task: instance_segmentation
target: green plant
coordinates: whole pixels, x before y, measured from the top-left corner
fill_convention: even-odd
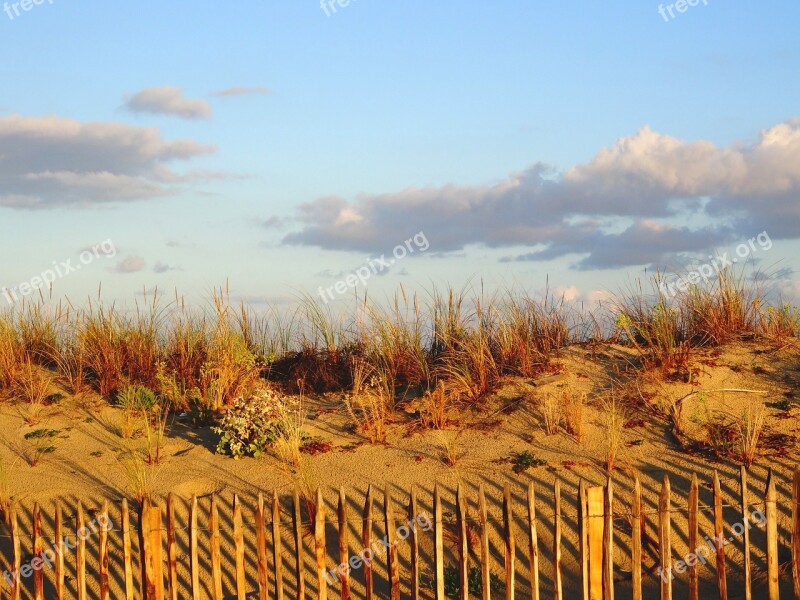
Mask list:
[[[217,447],[217,453],[226,454],[238,458],[245,456],[261,457],[281,435],[285,435],[287,427],[287,418],[297,406],[296,400],[283,396],[268,388],[258,388],[252,396],[240,396],[224,414],[218,426],[212,428],[221,438]]]
[[[522,473],[533,467],[544,466],[548,464],[546,460],[540,459],[536,457],[531,452],[527,451],[516,453],[512,453],[511,457],[512,467],[512,471],[516,474]]]
[[[55,440],[59,438],[60,431],[50,429],[42,428],[29,432],[23,436],[25,440],[31,442],[31,446],[28,461],[31,467],[36,467],[45,455],[52,453],[56,451],[56,444]]]
[[[444,582],[445,596],[449,598],[460,598],[460,572],[458,568],[453,566],[446,566],[444,570]],[[468,572],[468,591],[470,596],[475,597],[481,597],[483,590],[482,575],[480,567],[471,567]],[[490,586],[492,594],[503,595],[505,591],[505,581],[494,573],[490,573]]]

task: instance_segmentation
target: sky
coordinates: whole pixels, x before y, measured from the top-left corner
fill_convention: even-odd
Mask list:
[[[337,302],[351,302],[355,293],[383,299],[397,291],[480,285],[490,289],[550,290],[574,301],[593,301],[664,268],[674,273],[675,283],[734,259],[761,272],[775,290],[796,302],[800,287],[795,270],[800,242],[800,6],[795,0],[754,3],[701,0],[686,2],[505,1],[490,3],[418,0],[292,0],[99,3],[73,0],[3,3],[0,31],[0,307],[36,294],[52,279],[52,295],[80,303],[102,291],[104,299],[128,303],[155,289],[202,304],[216,287],[227,285],[233,298],[258,306],[286,304],[302,293]]]

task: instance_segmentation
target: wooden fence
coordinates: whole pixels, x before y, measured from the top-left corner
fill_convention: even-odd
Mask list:
[[[234,497],[227,522],[232,530],[223,530],[219,499],[212,495],[207,510],[200,511],[197,496],[186,504],[170,495],[162,507],[146,502],[138,509],[138,523],[131,523],[128,501],[122,501],[119,527],[112,526],[107,502],[90,514],[77,502],[73,527],[67,529],[60,505],[46,524],[38,503],[30,513],[30,545],[20,530],[17,507],[8,514],[10,557],[0,590],[0,598],[90,598],[200,599],[249,598],[284,600],[310,597],[326,600],[328,596],[401,599],[401,588],[409,598],[522,598],[518,580],[522,567],[527,575],[524,597],[539,600],[541,592],[540,571],[548,555],[548,597],[608,600],[615,598],[615,536],[619,536],[612,481],[600,487],[580,483],[575,501],[577,571],[564,573],[561,481],[555,480],[552,497],[552,521],[543,529],[532,482],[528,487],[522,507],[515,506],[507,484],[500,500],[499,547],[492,546],[486,496],[482,485],[477,491],[477,517],[470,516],[464,487],[456,489],[452,518],[443,516],[443,499],[438,485],[432,490],[432,515],[422,519],[416,491],[412,490],[400,505],[389,485],[384,489],[381,515],[375,512],[376,492],[370,487],[355,519],[361,526],[360,540],[350,539],[351,512],[344,490],[339,491],[335,510],[328,510],[321,490],[311,499],[294,492],[289,506],[290,520],[282,519],[282,503],[277,493],[266,499],[261,494],[252,512],[254,527],[245,528],[241,499]],[[726,545],[713,543],[710,557],[702,554],[697,517],[705,507],[712,516],[715,540],[724,539],[723,497],[717,473],[712,480],[713,504],[700,507],[698,479],[692,475],[687,502],[687,547],[696,552],[676,561],[673,550],[673,495],[668,476],[664,477],[655,511],[645,511],[638,477],[629,498],[625,542],[616,545],[630,556],[630,577],[625,583],[625,596],[643,600],[643,542],[646,526],[645,513],[652,513],[657,541],[657,598],[673,598],[673,574],[688,580],[688,598],[700,599],[699,563],[714,562],[715,598],[729,598]],[[742,518],[742,526],[733,530],[742,553],[743,591],[736,597],[779,599],[779,509],[774,478],[770,470],[763,493],[750,493],[744,468],[738,483],[740,503],[733,507]],[[791,550],[790,576],[794,598],[800,599],[800,469],[792,481],[790,526],[785,537]],[[754,505],[759,507],[758,531],[764,530],[765,593],[753,594],[751,528]],[[378,560],[364,550],[376,547],[375,526],[385,534],[382,589],[376,592],[373,574]],[[47,539],[68,540],[73,535],[75,543],[59,551]],[[565,575],[578,584],[576,595],[564,591]],[[408,559],[403,569],[397,556],[401,540]],[[179,531],[189,539],[184,549],[176,543]],[[544,529],[551,544],[546,550],[539,541]],[[313,551],[309,565],[304,538],[309,538]],[[120,540],[112,550],[108,542],[111,530]],[[425,559],[420,551],[423,541],[432,548]],[[492,572],[492,563],[502,565],[502,578]],[[183,522],[176,515],[176,509],[186,510]],[[86,568],[89,554],[93,568]]]

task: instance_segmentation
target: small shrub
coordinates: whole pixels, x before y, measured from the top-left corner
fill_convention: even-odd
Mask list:
[[[444,582],[445,596],[448,598],[460,598],[460,572],[458,568],[453,566],[447,566],[444,570]],[[469,595],[473,597],[481,597],[483,590],[481,569],[478,567],[471,567],[468,572],[468,586]],[[505,588],[505,583],[496,573],[490,573],[490,587],[493,594],[503,595]]]
[[[236,458],[244,456],[260,457],[287,429],[287,418],[297,406],[297,402],[270,389],[262,388],[250,397],[239,396],[224,414],[218,426],[211,429],[222,437],[217,445],[217,453],[230,455]]]
[[[548,464],[546,460],[536,458],[533,454],[528,451],[524,451],[520,453],[514,453],[511,458],[512,464],[512,469],[515,474],[519,474],[533,467],[544,466]]]

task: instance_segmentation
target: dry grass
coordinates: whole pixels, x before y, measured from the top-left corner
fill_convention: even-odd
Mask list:
[[[372,444],[383,443],[386,439],[386,428],[390,412],[391,394],[387,387],[386,381],[369,365],[364,361],[356,361],[352,371],[352,378],[353,384],[352,393],[344,399],[346,408],[358,431],[367,436]]]
[[[627,411],[612,389],[611,395],[603,402],[603,410],[601,421],[605,434],[606,449],[605,466],[607,472],[611,473],[617,463],[617,459],[619,451],[622,446],[624,434],[624,426],[628,418]]]
[[[446,426],[447,422],[447,415],[451,401],[451,395],[447,390],[444,382],[440,381],[434,390],[425,392],[421,405],[421,412],[423,423],[428,427],[440,430]]]
[[[582,441],[584,432],[584,416],[587,399],[586,393],[573,393],[565,389],[562,393],[563,418],[565,431],[574,437],[576,441],[580,443]]]
[[[562,395],[550,392],[545,392],[538,400],[537,406],[543,423],[544,430],[547,435],[554,435],[558,433],[563,418]]]

